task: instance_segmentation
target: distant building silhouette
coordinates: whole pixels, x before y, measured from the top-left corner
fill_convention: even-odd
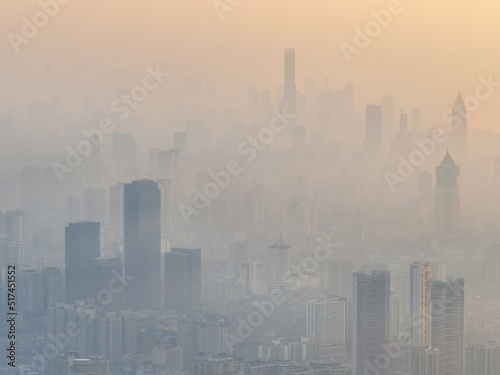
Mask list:
[[[149,180],[138,180],[124,186],[124,257],[125,275],[134,279],[128,282],[125,291],[125,305],[142,309],[157,308],[161,306],[161,193],[156,182]]]
[[[467,134],[468,130],[466,105],[465,104],[460,93],[459,93],[453,105],[452,110],[451,140],[450,146],[459,163],[464,162],[467,158]]]
[[[434,211],[435,221],[435,234],[443,236],[454,236],[459,233],[460,225],[460,209],[459,178],[459,169],[448,151],[440,164],[436,169],[436,183]]]
[[[80,222],[78,223],[70,223],[65,230],[65,301],[70,304],[76,300],[85,300],[88,298],[95,298],[91,272],[92,266],[92,258],[100,258],[100,223],[94,222]]]
[[[165,283],[164,288],[164,299],[165,309],[181,312],[186,312],[198,309],[201,303],[201,249],[172,248],[170,253],[164,253],[164,279]]]

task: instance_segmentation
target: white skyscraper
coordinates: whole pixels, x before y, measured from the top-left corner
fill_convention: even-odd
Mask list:
[[[337,297],[330,296],[326,296],[318,299],[312,299],[308,301],[307,310],[306,333],[311,341],[317,341],[320,346],[327,346],[344,345],[346,333],[345,330],[345,314],[346,308],[345,301]]]
[[[467,345],[465,349],[465,370],[464,375],[500,375],[500,344],[497,342],[487,342],[489,343],[474,345]]]

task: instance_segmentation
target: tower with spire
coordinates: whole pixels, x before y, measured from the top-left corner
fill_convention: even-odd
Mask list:
[[[457,159],[458,162],[462,162],[466,160],[467,156],[467,115],[466,106],[464,101],[459,91],[457,98],[456,98],[452,108],[452,121],[451,132],[452,150]]]
[[[448,150],[446,154],[439,166],[436,169],[436,183],[434,211],[435,225],[435,234],[442,236],[454,236],[459,233],[460,223],[460,206],[459,183],[459,169]]]

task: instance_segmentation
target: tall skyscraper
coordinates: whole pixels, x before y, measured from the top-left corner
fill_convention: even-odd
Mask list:
[[[81,222],[79,223],[70,223],[65,229],[65,301],[70,304],[76,300],[85,300],[93,297],[94,289],[91,274],[91,269],[92,259],[100,257],[100,223],[92,222]]]
[[[326,296],[322,298],[309,300],[307,305],[306,322],[306,333],[310,340],[318,342],[320,346],[331,346],[344,345],[346,336],[345,327],[345,314],[346,308],[345,301],[337,297],[331,296]]]
[[[440,164],[436,169],[436,183],[434,212],[435,226],[435,234],[445,236],[454,236],[459,233],[460,225],[460,204],[459,183],[458,179],[459,175],[459,169],[455,162],[448,151]]]
[[[426,346],[426,341],[427,308],[427,291],[430,278],[430,263],[417,262],[410,265],[410,299],[409,303],[410,309],[410,328],[411,346],[415,347]]]
[[[364,375],[375,368],[382,375],[386,375],[386,370],[383,366],[379,366],[376,357],[383,352],[383,344],[387,345],[389,341],[390,323],[390,275],[389,271],[372,271],[372,275],[368,275],[362,272],[357,272],[353,274],[352,309],[353,313],[352,324],[352,375]]]
[[[465,368],[464,375],[500,375],[500,343],[491,341],[483,344],[466,345],[465,350]]]
[[[125,305],[143,309],[161,307],[161,301],[161,193],[156,182],[149,180],[138,180],[124,186],[124,257],[125,275],[133,278],[125,288]]]
[[[411,362],[410,375],[439,375],[438,369],[439,357],[439,349],[426,346],[419,346],[421,347],[413,348],[411,355]]]
[[[428,303],[427,345],[439,349],[438,364],[438,375],[464,375],[464,278],[447,278],[446,282],[433,279],[430,280],[428,290]]]
[[[284,73],[284,105],[287,109],[287,113],[296,114],[296,95],[295,72],[295,49],[287,48],[284,53],[284,66],[285,64]]]
[[[390,328],[389,339],[392,341],[397,341],[400,337],[400,327],[401,301],[399,293],[391,293],[390,298]]]
[[[279,238],[271,243],[269,247],[269,257],[270,275],[269,279],[272,281],[284,281],[289,278],[290,266],[290,243],[282,239],[281,234]]]
[[[165,309],[181,312],[186,312],[198,309],[201,303],[201,249],[172,248],[170,253],[164,253],[164,292],[164,301]]]
[[[466,106],[462,97],[460,93],[459,93],[453,105],[452,110],[451,138],[451,147],[458,160],[460,163],[466,160],[467,156],[467,113]]]

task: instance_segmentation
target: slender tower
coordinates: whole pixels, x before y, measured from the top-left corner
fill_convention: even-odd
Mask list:
[[[284,58],[284,105],[287,109],[287,113],[296,114],[296,95],[295,72],[295,49],[288,48],[285,49]]]
[[[460,226],[460,206],[459,183],[459,169],[448,151],[441,163],[436,169],[435,211],[435,231],[436,235],[445,236],[454,236],[458,234]]]
[[[452,110],[452,124],[451,128],[452,140],[453,151],[457,158],[458,162],[462,162],[466,160],[467,156],[467,113],[465,104],[460,93],[459,93],[453,105]]]

